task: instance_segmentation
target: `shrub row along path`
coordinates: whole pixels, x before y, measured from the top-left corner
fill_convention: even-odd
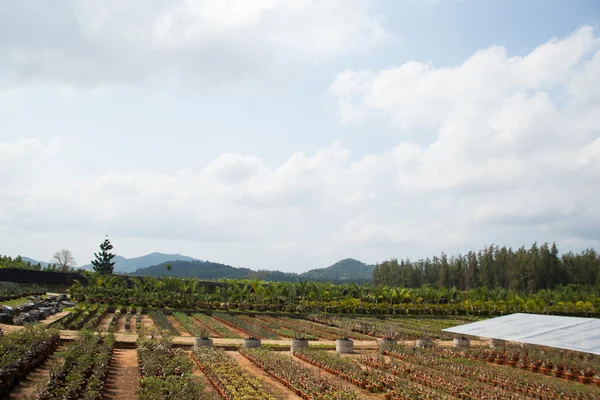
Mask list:
[[[33,371],[29,373],[25,379],[21,381],[20,385],[16,387],[10,392],[10,399],[28,400],[36,398],[38,391],[47,381],[49,377],[49,368],[55,360],[59,360],[57,353],[63,349],[60,346],[55,353],[48,358],[45,362]]]
[[[186,337],[190,337],[191,335],[183,326],[178,319],[173,316],[169,315],[170,316],[167,316],[168,321],[172,324],[176,331],[179,332],[180,336]]]
[[[137,392],[139,388],[138,383],[138,368],[137,351],[134,349],[115,349],[111,361],[109,371],[107,377],[107,384],[105,388],[104,395],[105,399],[112,400],[134,400],[138,399]]]
[[[236,351],[230,351],[228,352],[240,365],[240,366],[250,372],[254,376],[259,377],[267,390],[280,396],[285,400],[301,400],[302,398],[291,391],[285,386],[270,376],[265,371],[254,364],[247,359],[238,352]]]

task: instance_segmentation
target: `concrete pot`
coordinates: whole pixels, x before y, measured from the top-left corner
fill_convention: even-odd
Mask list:
[[[194,347],[212,347],[213,345],[213,341],[212,339],[204,338],[195,338],[194,341]]]
[[[421,338],[416,340],[416,347],[419,348],[429,348],[433,347],[433,342],[431,339],[427,338]]]
[[[336,342],[336,352],[340,354],[349,354],[353,353],[354,347],[354,341],[350,339],[337,339]]]
[[[308,347],[308,340],[304,339],[292,339],[291,342],[291,351],[294,352],[299,349],[303,349]]]
[[[465,338],[454,338],[453,342],[454,346],[454,348],[461,349],[465,349],[465,350],[470,348],[470,340]]]
[[[259,339],[251,338],[247,338],[245,339],[244,340],[243,347],[246,348],[257,348],[261,346],[261,340]]]
[[[379,339],[379,345],[384,348],[389,347],[390,347],[397,344],[397,341],[392,339],[386,338],[381,338],[383,339]]]

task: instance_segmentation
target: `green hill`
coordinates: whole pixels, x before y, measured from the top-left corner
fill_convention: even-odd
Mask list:
[[[255,271],[248,268],[240,268],[208,261],[175,261],[165,262],[145,268],[137,269],[132,275],[161,277],[162,276],[170,276],[206,279],[221,279],[225,278],[238,279],[259,279],[267,281],[294,282],[300,278],[312,281],[340,283],[367,283],[371,281],[374,267],[353,259],[344,259],[326,268],[314,269],[301,274],[264,270]],[[166,270],[169,263],[172,270]]]

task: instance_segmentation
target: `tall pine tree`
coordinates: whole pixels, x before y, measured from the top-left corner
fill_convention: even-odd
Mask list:
[[[101,253],[94,253],[94,255],[97,258],[91,262],[95,271],[101,274],[112,274],[114,269],[115,262],[111,260],[116,256],[109,251],[114,248],[107,237],[100,245]]]

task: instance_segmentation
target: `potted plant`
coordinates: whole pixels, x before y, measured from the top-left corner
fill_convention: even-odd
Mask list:
[[[387,349],[396,344],[398,339],[399,333],[399,329],[397,325],[392,323],[387,322],[377,329],[380,331],[378,332],[382,337],[379,342],[380,347],[383,349]]]
[[[453,339],[453,343],[454,347],[460,350],[466,350],[470,348],[470,340],[466,337],[462,335],[459,335]]]
[[[349,338],[352,327],[352,321],[347,318],[340,318],[337,323],[340,331],[341,337],[336,340],[336,352],[342,354],[348,354],[353,353],[354,345],[354,341]]]
[[[291,351],[293,352],[297,352],[295,351],[301,349],[309,347],[308,346],[308,341],[306,337],[306,335],[303,328],[299,326],[298,325],[294,331],[294,336],[291,341]]]
[[[211,347],[213,346],[213,342],[210,338],[210,331],[207,326],[201,325],[197,327],[198,338],[197,336],[194,340],[194,347]]]
[[[259,337],[259,333],[260,329],[256,324],[251,324],[248,328],[248,338],[245,338],[243,344],[244,348],[257,348],[261,346],[261,341]]]
[[[592,381],[596,386],[600,386],[600,372],[596,372],[594,376],[592,377]]]
[[[416,341],[416,348],[429,348],[433,347],[433,341],[428,337],[427,332],[421,329],[420,328],[419,336]]]

